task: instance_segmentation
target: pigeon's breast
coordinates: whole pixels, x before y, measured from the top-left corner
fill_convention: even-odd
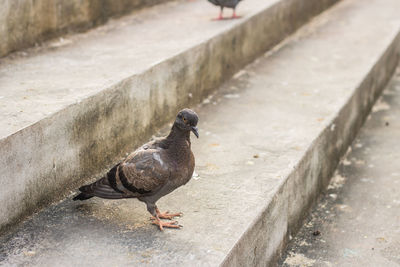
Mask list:
[[[188,159],[189,160],[185,162],[185,165],[180,168],[181,173],[180,174],[180,181],[181,185],[183,185],[187,183],[192,177],[194,170],[195,165],[195,161],[193,153],[192,154],[191,150]]]

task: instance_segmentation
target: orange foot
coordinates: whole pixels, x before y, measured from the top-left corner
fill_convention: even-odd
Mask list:
[[[221,10],[218,17],[211,20],[215,20],[213,21],[218,20],[223,20],[224,18],[223,17],[222,8]]]
[[[170,220],[174,218],[174,217],[178,217],[182,216],[182,213],[178,212],[180,213],[169,213],[169,211],[165,212],[166,213],[161,213],[158,208],[156,208],[156,212],[158,217],[161,219],[168,219]]]
[[[236,16],[236,11],[234,8],[233,13],[231,19],[238,19],[242,17],[237,15]]]
[[[182,227],[182,225],[178,225],[178,222],[176,221],[170,221],[166,222],[162,221],[158,218],[153,218],[153,219],[152,223],[159,226],[160,230],[162,231],[164,230],[163,227],[172,228],[178,228],[178,229]]]

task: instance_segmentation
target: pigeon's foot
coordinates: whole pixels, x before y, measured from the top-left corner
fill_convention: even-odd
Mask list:
[[[237,15],[236,16],[236,11],[234,9],[231,19],[238,19],[242,17]]]
[[[174,218],[175,217],[181,217],[183,214],[181,212],[177,213],[169,213],[169,211],[165,212],[164,213],[160,212],[158,208],[156,208],[156,211],[158,218],[163,219],[168,219],[170,220]]]
[[[216,18],[211,19],[214,21],[218,21],[223,20],[225,19],[221,16],[220,16]]]
[[[224,20],[223,15],[223,9],[222,6],[218,17],[213,19],[214,21],[223,20]]]
[[[152,222],[153,224],[158,225],[160,230],[163,231],[164,229],[164,227],[171,228],[176,228],[178,229],[182,227],[182,225],[178,225],[178,222],[176,221],[168,221],[166,222],[162,221],[158,218],[154,218]]]

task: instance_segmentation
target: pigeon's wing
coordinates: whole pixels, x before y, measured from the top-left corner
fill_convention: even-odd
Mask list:
[[[115,181],[118,189],[127,193],[131,194],[136,197],[140,195],[147,194],[155,191],[163,185],[164,185],[170,176],[170,171],[166,162],[163,161],[164,153],[162,149],[152,149],[150,148],[137,151],[131,155],[119,166]]]
[[[113,199],[137,197],[154,194],[163,186],[170,176],[170,171],[167,165],[163,162],[164,154],[163,149],[160,148],[156,149],[149,148],[148,146],[143,146],[133,153],[124,161],[116,165],[108,172],[106,176],[91,184],[78,188],[82,192],[73,199],[76,200],[84,200],[95,196],[103,198]]]

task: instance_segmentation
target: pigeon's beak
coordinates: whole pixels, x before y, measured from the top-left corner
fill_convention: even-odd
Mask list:
[[[191,130],[198,139],[199,137],[198,128],[194,126],[193,127],[192,125]]]

